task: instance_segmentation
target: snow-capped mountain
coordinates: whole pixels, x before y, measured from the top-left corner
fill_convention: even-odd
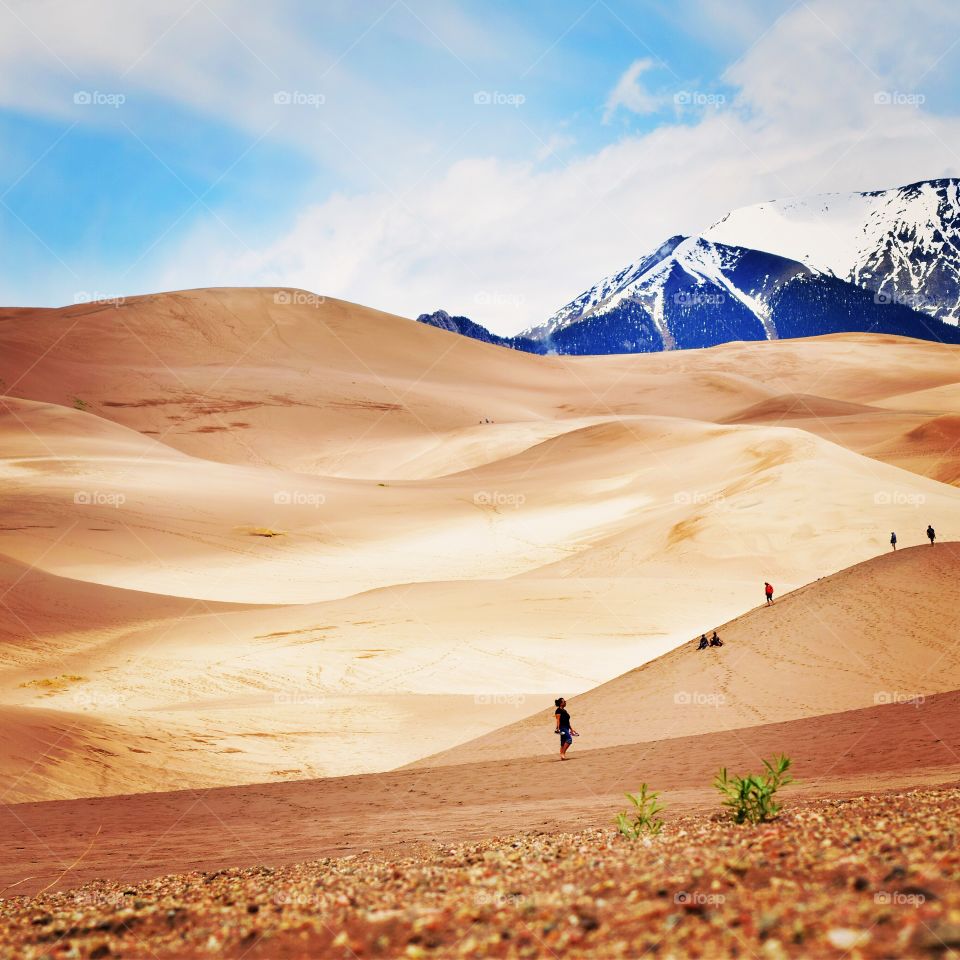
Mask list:
[[[817,272],[832,275],[873,291],[883,299],[903,304],[955,325],[960,319],[960,181],[953,178],[919,182],[896,189],[854,194],[827,194],[805,199],[781,200],[758,204],[733,211],[701,234],[707,240],[770,252],[802,263]]]
[[[586,290],[543,323],[522,332],[511,345],[519,349],[566,354],[645,352],[708,346],[732,340],[774,339],[837,332],[876,331],[960,344],[960,180],[935,180],[872,193],[832,194],[800,200],[773,201],[735,210],[697,236],[673,236],[659,247]],[[476,337],[465,318],[457,318],[461,331]]]
[[[623,352],[706,346],[734,339],[767,339],[848,330],[913,331],[910,335],[955,341],[953,332],[943,332],[940,320],[956,323],[960,309],[960,201],[957,180],[938,180],[873,193],[833,194],[801,200],[774,201],[736,210],[696,237],[672,237],[656,250],[603,280],[563,307],[547,321],[522,334],[559,352]]]
[[[677,235],[669,239],[655,251],[600,282],[563,307],[547,321],[543,324],[529,329],[524,335],[540,340],[547,340],[557,331],[588,316],[599,306],[645,276],[647,272],[657,267],[687,238]]]
[[[707,241],[701,237],[673,237],[652,254],[605,279],[560,310],[547,323],[525,332],[526,337],[561,348],[565,329],[613,313],[623,320],[628,341],[643,327],[642,340],[653,341],[646,349],[672,349],[702,345],[714,339],[713,330],[724,339],[764,339],[778,336],[772,321],[771,299],[788,280],[811,272],[801,264],[772,254]],[[634,351],[645,347],[633,342]]]

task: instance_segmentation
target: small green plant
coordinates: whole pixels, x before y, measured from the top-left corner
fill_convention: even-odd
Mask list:
[[[627,793],[626,796],[633,805],[634,809],[631,816],[631,811],[620,812],[617,816],[616,821],[619,832],[627,838],[635,840],[644,835],[659,835],[663,829],[664,821],[657,815],[665,808],[658,802],[659,794],[648,790],[648,786],[645,782],[638,793]]]
[[[78,397],[73,397],[73,407],[78,410],[82,411],[86,411],[89,407],[88,403],[82,399]]]
[[[754,824],[769,821],[778,815],[783,805],[774,801],[774,796],[779,789],[794,782],[788,772],[792,761],[786,755],[781,755],[770,761],[764,759],[765,774],[751,774],[744,777],[732,775],[724,767],[717,775],[713,786],[724,796],[723,804],[730,809],[733,818],[738,825],[747,822]]]

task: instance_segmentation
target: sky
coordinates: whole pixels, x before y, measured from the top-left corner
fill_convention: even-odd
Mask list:
[[[960,173],[960,6],[953,0],[532,0],[520,3],[431,0],[0,0],[0,303],[47,306],[199,286],[294,286],[409,317],[442,308],[507,335],[541,322],[583,290],[676,234],[700,231],[735,207],[779,197],[891,187]]]

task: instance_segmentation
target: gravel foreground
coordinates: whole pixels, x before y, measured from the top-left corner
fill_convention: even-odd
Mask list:
[[[169,876],[136,884],[93,882],[72,891],[0,900],[0,956],[31,958],[273,957],[849,957],[960,957],[960,852],[957,845],[960,788],[791,803],[775,823],[739,827],[720,814],[670,818],[661,837],[632,843],[611,829],[565,834],[527,834],[450,847],[425,845],[420,854],[394,858],[375,852],[278,868],[261,867]]]

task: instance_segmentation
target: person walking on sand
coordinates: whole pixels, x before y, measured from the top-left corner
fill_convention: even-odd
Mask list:
[[[719,637],[716,630],[714,630],[710,639],[709,644],[712,647],[719,647],[723,645],[722,641]]]
[[[894,552],[897,548],[897,537],[895,532],[891,532],[890,539],[890,543]]]
[[[766,604],[769,605],[773,603],[773,599],[774,589],[769,582],[765,582],[765,592]]]
[[[935,544],[936,535],[935,531],[932,525],[928,525],[926,533],[930,541],[931,546]]]
[[[697,649],[700,650],[707,648],[709,644],[705,634],[702,634]]]
[[[573,736],[580,736],[572,727],[570,715],[566,708],[567,704],[566,700],[561,697],[555,700],[556,713],[555,711],[556,727],[555,732],[560,735],[560,760],[567,760],[566,753],[569,747],[572,743]]]

